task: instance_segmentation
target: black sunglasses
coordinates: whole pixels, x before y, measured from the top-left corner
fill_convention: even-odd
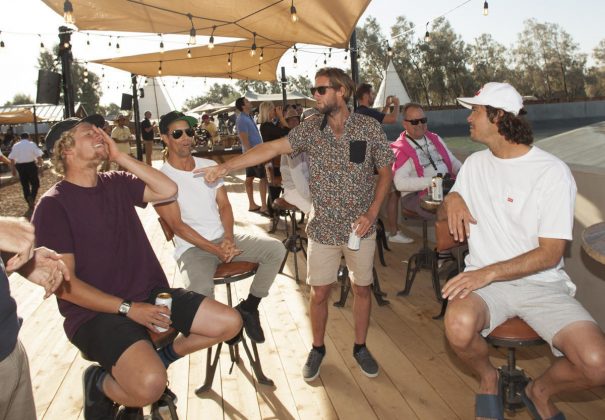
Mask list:
[[[310,88],[311,93],[313,96],[316,92],[320,94],[318,95],[323,95],[325,94],[327,89],[336,89],[335,87],[331,86],[316,86],[318,87],[314,87]]]
[[[170,133],[173,138],[176,139],[180,139],[184,132],[188,137],[193,137],[194,135],[194,130],[191,128],[184,129],[186,130],[178,129],[174,130]]]
[[[404,121],[408,122],[413,125],[418,125],[419,123],[426,124],[428,120],[425,116],[424,118],[408,120],[407,119]]]

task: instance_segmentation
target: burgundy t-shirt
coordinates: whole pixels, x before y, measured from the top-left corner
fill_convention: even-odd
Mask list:
[[[58,252],[74,255],[76,276],[81,280],[108,294],[132,301],[144,301],[155,287],[167,287],[168,283],[160,264],[152,249],[134,206],[145,207],[143,200],[145,183],[134,176],[124,172],[107,172],[98,174],[98,184],[94,187],[81,187],[64,180],[55,185],[41,198],[31,220],[35,227],[38,246],[45,246]],[[94,317],[97,313],[58,298],[59,310],[65,318],[64,327],[70,340],[81,325]]]

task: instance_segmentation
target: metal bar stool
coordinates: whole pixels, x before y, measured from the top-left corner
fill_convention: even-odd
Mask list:
[[[214,285],[224,284],[227,289],[227,293],[228,305],[233,307],[231,284],[238,281],[248,278],[254,275],[258,268],[258,263],[238,261],[238,262],[221,263],[217,268],[214,275]],[[213,347],[207,348],[206,376],[203,384],[194,391],[198,397],[211,388],[218,364],[220,353],[223,343],[218,343],[214,352],[214,359],[213,356]],[[257,379],[260,384],[273,386],[274,382],[266,376],[263,371],[258,352],[256,343],[250,340],[252,351],[250,349],[246,339],[242,333],[241,342]],[[232,364],[231,370],[234,364],[239,364],[240,359],[238,342],[228,344],[230,357]]]
[[[341,294],[339,300],[332,304],[336,307],[344,307],[351,288],[351,283],[349,275],[348,276],[349,271],[344,261],[343,257],[338,271],[337,278],[341,285]],[[387,296],[387,294],[381,290],[378,276],[375,267],[372,268],[373,282],[371,286],[375,298],[379,306],[383,306],[389,304],[390,302],[383,298]]]
[[[307,255],[303,242],[307,242],[307,239],[302,237],[298,232],[298,225],[296,217],[296,213],[301,211],[299,208],[282,198],[276,198],[273,203],[273,208],[276,210],[285,212],[286,216],[290,218],[290,234],[283,242],[287,251],[278,273],[282,273],[288,258],[289,253],[293,253],[295,270],[295,279],[298,284],[300,281],[298,271],[298,252],[301,250],[306,261]]]
[[[507,364],[498,368],[499,374],[499,394],[502,395],[504,407],[512,412],[525,406],[521,397],[521,393],[525,388],[529,380],[524,371],[516,366],[516,348],[536,345],[545,343],[541,337],[526,323],[517,316],[506,321],[492,331],[486,339],[492,345],[496,347],[505,347],[507,350]]]

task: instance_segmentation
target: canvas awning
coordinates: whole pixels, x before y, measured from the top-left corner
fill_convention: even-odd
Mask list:
[[[220,103],[204,103],[188,111],[190,113],[202,114],[206,112],[215,110],[216,109],[221,109],[225,107],[225,105]]]
[[[257,52],[255,56],[250,55],[250,41],[238,41],[215,45],[213,49],[203,46],[131,56],[96,60],[94,62],[127,71],[139,75],[150,77],[158,76],[160,67],[162,76],[191,76],[244,79],[270,81],[276,80],[276,70],[279,60],[284,53],[293,44],[287,43],[279,44],[262,40],[257,40]],[[260,58],[261,52],[263,56],[262,62]],[[190,51],[191,58],[187,58]]]
[[[34,123],[34,116],[31,110],[22,108],[5,112],[0,112],[0,124],[11,124],[9,125],[17,124]],[[36,119],[39,123],[45,119],[37,116]]]
[[[122,31],[162,34],[181,34],[188,35],[193,23],[198,35],[210,35],[214,32],[214,36],[230,37],[252,39],[255,32],[258,40],[262,39],[275,42],[284,41],[346,48],[355,25],[371,0],[272,0],[220,0],[173,0],[169,1],[161,0],[71,0],[76,26],[81,30]],[[42,0],[54,11],[63,16],[64,0]],[[298,21],[294,24],[291,19],[291,5],[296,7]]]

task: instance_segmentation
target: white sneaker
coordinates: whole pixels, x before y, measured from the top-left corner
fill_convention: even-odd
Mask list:
[[[414,239],[406,235],[399,231],[394,235],[390,235],[392,234],[387,233],[387,237],[389,242],[400,243],[408,244],[414,242]]]

